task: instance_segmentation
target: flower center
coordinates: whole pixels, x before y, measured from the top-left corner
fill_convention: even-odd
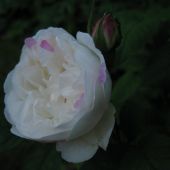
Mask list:
[[[27,66],[28,69],[24,75],[25,89],[31,92],[37,102],[34,103],[35,108],[33,113],[43,118],[51,120],[57,124],[66,121],[74,116],[80,108],[84,100],[84,86],[83,77],[81,69],[74,61],[74,56],[70,55],[69,59],[65,58],[61,51],[54,48],[57,45],[49,43],[46,39],[40,42],[40,50],[34,51],[36,55],[31,57],[28,65]],[[29,48],[36,44],[31,40],[33,39],[29,39]],[[41,54],[41,50],[44,50]]]

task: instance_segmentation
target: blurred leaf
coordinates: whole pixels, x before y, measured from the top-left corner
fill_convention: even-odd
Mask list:
[[[136,146],[134,144],[128,148],[127,153],[125,154],[123,159],[121,163],[121,167],[120,170],[126,170],[124,169],[133,170],[166,170],[170,169],[170,163],[169,165],[170,155],[170,137],[166,136],[168,135],[158,133],[154,133],[152,134],[150,133],[145,136],[142,137],[138,142]]]
[[[115,106],[119,107],[127,100],[135,94],[135,93],[138,89],[141,83],[140,77],[136,74],[132,72],[128,72],[126,73],[118,80],[114,86],[112,94],[112,100]]]
[[[124,154],[125,150],[125,146],[120,144],[111,144],[111,142],[107,149],[107,151],[103,151],[102,149],[99,149],[95,156],[90,160],[86,162],[82,163],[80,170],[114,170],[112,169],[118,170],[119,168],[122,157]]]
[[[62,162],[59,154],[56,150],[55,147],[51,147],[50,150],[48,148],[46,152],[46,157],[43,162],[41,170],[55,170],[57,166],[57,169],[61,169],[63,165],[62,166]]]
[[[170,169],[170,163],[169,165],[170,155],[170,138],[167,134],[159,132],[155,132],[151,131],[151,133],[149,133],[145,136],[144,136],[140,139],[138,139],[137,145],[142,148],[143,153],[148,161],[150,162],[155,169],[165,170]]]
[[[125,154],[125,155],[121,163],[120,170],[153,170],[149,164],[150,163],[146,161],[148,160],[145,160],[144,156],[141,154],[139,150],[132,149],[132,150]]]
[[[49,147],[47,143],[43,148],[43,146],[41,143],[39,147],[36,143],[36,145],[32,145],[25,155],[25,157],[22,168],[24,170],[38,170],[36,169],[43,170],[55,170],[56,168],[60,169],[61,162],[59,158],[55,148],[54,145]]]
[[[118,57],[117,55],[118,61],[121,63],[120,67],[129,70],[137,71],[142,69],[146,63],[148,54],[148,52],[146,48],[147,43],[153,39],[153,37],[158,31],[162,22],[168,20],[170,20],[170,10],[169,8],[163,9],[165,8],[161,8],[157,5],[155,5],[150,9],[144,12],[146,13],[141,13],[141,11],[136,12],[134,10],[117,14],[121,24],[122,24],[123,41],[121,46],[118,51]]]
[[[170,169],[170,162],[169,164],[170,156],[170,137],[164,134],[154,134],[156,135],[151,135],[148,139],[147,143],[145,145],[145,150],[147,159],[148,159],[155,168],[155,169],[166,170]]]

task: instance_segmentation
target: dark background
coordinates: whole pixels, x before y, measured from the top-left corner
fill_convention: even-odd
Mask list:
[[[110,54],[114,61],[113,70],[113,88],[112,101],[117,109],[117,122],[109,144],[107,153],[100,149],[92,159],[82,164],[75,165],[64,162],[55,150],[55,144],[44,144],[26,140],[16,137],[10,133],[10,126],[6,121],[3,114],[4,104],[4,99],[3,84],[8,72],[14,67],[19,60],[21,49],[25,38],[34,34],[40,29],[52,26],[64,28],[74,35],[78,30],[85,31],[90,10],[91,0],[86,0],[82,1],[78,0],[58,1],[60,0],[0,0],[0,90],[0,169],[5,170],[72,170],[76,169],[83,170],[170,170],[170,0],[121,0],[117,1],[105,0],[96,0],[94,21],[106,12],[110,12],[120,21],[122,36],[122,40],[120,45],[113,54]]]

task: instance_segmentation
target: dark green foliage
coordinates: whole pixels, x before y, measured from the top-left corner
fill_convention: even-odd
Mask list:
[[[116,106],[117,112],[116,117],[117,121],[106,153],[100,149],[95,156],[90,160],[84,163],[77,165],[69,164],[61,160],[60,155],[55,150],[55,144],[43,144],[36,142],[29,141],[13,136],[10,132],[10,125],[6,122],[3,112],[4,107],[3,100],[4,96],[3,89],[3,84],[7,74],[14,66],[18,61],[22,45],[25,37],[33,35],[37,30],[51,26],[63,27],[74,35],[78,30],[85,31],[89,12],[90,0],[81,1],[75,0],[64,1],[46,0],[0,0],[0,76],[1,80],[0,89],[0,107],[1,111],[0,120],[0,169],[5,170],[73,170],[77,169],[82,170],[170,170],[170,2],[167,0],[116,0],[96,1],[95,18],[99,18],[105,12],[111,12],[119,21],[121,25],[122,39],[120,46],[110,56],[114,59],[112,72],[113,84],[112,102]]]

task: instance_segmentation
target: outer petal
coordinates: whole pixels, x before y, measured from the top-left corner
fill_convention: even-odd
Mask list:
[[[104,115],[96,127],[89,133],[85,135],[74,140],[58,142],[57,145],[56,149],[59,151],[61,151],[62,157],[64,159],[69,162],[71,162],[76,163],[85,161],[91,158],[96,152],[99,146],[106,150],[109,140],[109,139],[115,123],[115,119],[114,116],[115,110],[113,106],[113,105],[110,104],[110,105],[107,112]]]
[[[94,42],[92,38],[88,33],[78,32],[77,33],[76,37],[79,43],[87,47],[97,55],[100,59],[101,63],[105,63],[105,61],[103,56],[99,49],[96,48]]]
[[[73,128],[69,139],[72,139],[89,132],[89,131],[95,127],[102,118],[105,113],[108,106],[109,101],[111,92],[111,82],[109,77],[108,75],[105,85],[105,95],[103,92],[102,86],[98,85],[97,84],[95,88],[95,92],[94,97],[95,95],[94,103],[94,107],[89,111],[85,113],[83,113],[83,108],[81,111],[82,113],[80,113],[81,115],[80,119],[77,122]]]
[[[11,92],[12,88],[12,78],[14,71],[12,70],[7,76],[7,77],[4,84],[4,89],[5,93],[9,93],[10,90]]]
[[[56,128],[52,126],[52,122],[48,121],[48,119],[44,120],[45,119],[42,120],[39,116],[39,119],[34,120],[34,116],[33,105],[34,101],[33,96],[29,95],[28,96],[25,102],[19,101],[21,100],[15,101],[17,99],[17,95],[13,92],[12,92],[5,96],[6,109],[5,110],[5,115],[8,121],[13,125],[11,131],[15,135],[29,139],[32,139],[40,141],[53,141],[60,140],[64,139],[68,137],[69,129],[71,129],[67,126],[72,126],[68,123],[62,128],[63,127],[58,127]]]
[[[12,126],[11,130],[11,134],[12,132],[13,134],[22,138],[31,139],[31,138],[25,136],[18,131],[15,126]]]
[[[76,51],[75,56],[76,61],[77,61],[83,70],[85,70],[84,82],[85,86],[85,99],[83,105],[84,106],[80,109],[79,114],[76,118],[77,120],[75,125],[73,128],[69,139],[73,139],[78,137],[84,134],[89,132],[90,130],[94,128],[101,118],[102,117],[105,110],[108,106],[107,107],[110,98],[111,86],[111,82],[110,77],[107,71],[106,72],[106,80],[103,86],[98,81],[98,76],[100,68],[100,64],[102,61],[104,68],[105,66],[105,62],[102,54],[101,53],[95,46],[92,39],[89,34],[78,32],[77,37],[78,42],[82,44]]]
[[[62,158],[67,161],[70,162],[77,163],[85,161],[93,157],[96,152],[98,148],[97,142],[95,137],[91,134],[87,134],[89,135],[86,135],[77,139],[66,142],[58,142],[56,146],[57,151],[61,151]]]
[[[96,83],[98,70],[100,61],[98,60],[97,56],[92,54],[86,47],[85,49],[82,45],[76,52],[75,58],[85,73],[84,74],[84,86],[85,90],[84,94],[84,102],[78,113],[76,117],[76,123],[72,130],[71,134],[70,135],[70,139],[76,138],[86,133],[93,128],[100,119],[101,118],[103,113],[106,106],[105,102],[104,101],[104,97],[102,92],[102,88],[98,85]],[[104,105],[105,106],[101,109],[98,108],[101,106],[101,101]]]
[[[109,139],[111,135],[112,131],[114,127],[115,121],[115,117],[114,115],[116,111],[113,105],[111,103],[107,111],[103,116],[101,120],[95,128],[94,130],[97,137],[98,138],[99,146],[105,150],[107,149],[107,146],[109,142]]]
[[[10,91],[12,92],[6,94],[5,97],[4,101],[5,103],[5,116],[10,123],[12,124],[16,124],[18,120],[18,118],[20,115],[20,107],[23,103],[22,101],[18,101],[17,99],[18,95],[17,97],[15,92],[14,94],[14,91]]]

